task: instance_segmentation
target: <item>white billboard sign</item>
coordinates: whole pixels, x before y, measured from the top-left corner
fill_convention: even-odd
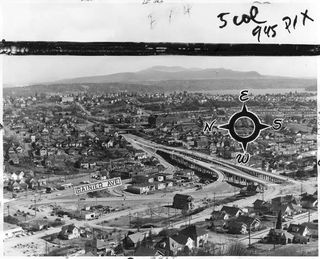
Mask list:
[[[116,177],[116,178],[109,179],[104,181],[94,182],[95,183],[86,184],[74,187],[74,194],[77,195],[78,195],[90,192],[97,191],[109,188],[120,186],[122,185],[121,179],[120,177]]]

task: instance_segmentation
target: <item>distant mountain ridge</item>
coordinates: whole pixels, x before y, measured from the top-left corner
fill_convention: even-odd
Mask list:
[[[220,68],[210,68],[206,69],[194,68],[186,68],[178,66],[155,66],[136,72],[130,72],[116,73],[107,75],[73,78],[22,87],[3,88],[4,96],[13,95],[19,95],[23,96],[38,93],[49,93],[58,94],[87,91],[91,93],[106,93],[123,91],[151,93],[160,92],[187,91],[200,91],[221,90],[226,89],[230,90],[247,89],[264,89],[268,88],[272,89],[289,88],[314,88],[317,84],[316,79],[296,78],[273,76],[266,76],[254,71],[243,72]]]
[[[59,83],[65,84],[76,83],[104,83],[127,82],[141,82],[152,81],[175,80],[202,80],[206,79],[229,78],[257,78],[262,77],[260,74],[254,71],[244,72],[235,71],[221,68],[215,69],[186,68],[177,66],[155,66],[136,72],[128,72],[116,73],[107,75],[93,76],[82,77],[76,78],[66,79],[53,82],[54,84]]]

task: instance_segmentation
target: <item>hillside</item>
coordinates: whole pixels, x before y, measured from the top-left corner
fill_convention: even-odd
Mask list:
[[[129,72],[98,76],[85,77],[62,80],[54,82],[21,87],[4,88],[4,96],[11,95],[15,96],[19,95],[23,96],[38,93],[57,93],[61,94],[65,93],[89,91],[91,93],[107,93],[120,91],[137,92],[155,92],[188,91],[205,91],[227,89],[242,89],[246,88],[250,89],[281,88],[311,88],[316,87],[316,79],[301,79],[285,77],[265,76],[254,71],[242,72],[224,69],[202,69],[196,68],[188,69],[181,67],[154,66],[150,68],[136,72]]]

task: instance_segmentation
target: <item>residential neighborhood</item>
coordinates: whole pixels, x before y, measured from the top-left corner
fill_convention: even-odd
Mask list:
[[[134,257],[141,256],[158,257],[169,256],[318,256],[317,92],[303,89],[304,84],[313,84],[312,80],[303,79],[271,78],[246,72],[229,70],[214,70],[217,76],[224,75],[219,83],[230,80],[235,85],[245,82],[263,84],[263,88],[248,88],[248,100],[240,101],[243,90],[222,88],[218,91],[193,91],[195,82],[208,79],[184,80],[179,91],[162,91],[164,86],[179,84],[175,80],[161,81],[165,85],[151,91],[144,91],[146,82],[133,84],[132,90],[122,90],[130,83],[116,82],[101,84],[59,84],[22,87],[3,91],[3,184],[4,256],[117,256]],[[228,125],[241,109],[252,113],[261,125],[268,125],[251,141],[246,142],[256,129],[256,121],[244,116],[234,122],[232,131],[238,138],[221,126]],[[266,87],[267,82],[277,82],[282,86],[282,80],[296,85],[285,88]],[[176,72],[160,67],[169,79]],[[208,71],[200,69],[192,72],[201,76]],[[161,74],[156,68],[149,68],[156,75]],[[150,70],[135,73],[144,76]]]

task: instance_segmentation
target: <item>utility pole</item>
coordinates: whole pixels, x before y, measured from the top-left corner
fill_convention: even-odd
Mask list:
[[[36,216],[37,209],[36,204],[36,192],[34,195],[34,204],[35,214],[35,218]]]
[[[48,255],[48,245],[46,240],[45,242],[45,248],[46,252],[45,250],[46,255]]]
[[[249,226],[249,232],[248,230],[249,238],[249,249],[251,246],[251,228],[250,230],[251,226],[251,223]]]
[[[169,211],[170,207],[168,207],[167,214],[168,215],[167,218],[169,226],[170,226],[170,223],[169,216],[170,218],[169,214],[170,216]]]
[[[310,224],[310,209],[308,209],[308,221]]]
[[[248,230],[249,238],[249,248],[251,248],[251,227],[254,222],[252,222],[249,226],[249,232]]]

